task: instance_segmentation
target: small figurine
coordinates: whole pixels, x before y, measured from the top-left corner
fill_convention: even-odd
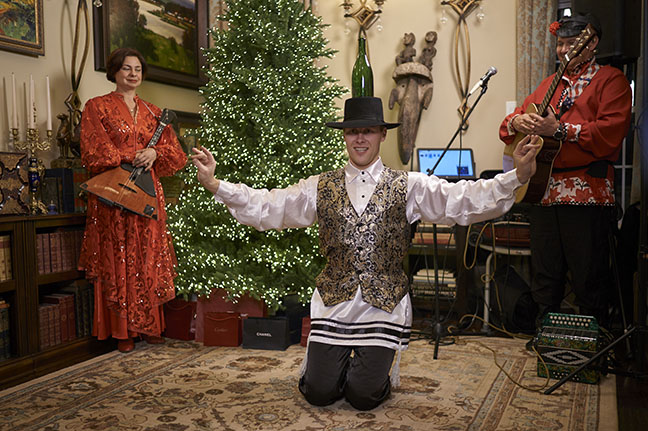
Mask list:
[[[398,55],[395,60],[397,65],[413,61],[414,56],[416,56],[416,50],[413,46],[415,42],[415,35],[412,33],[405,33],[403,39],[403,43],[405,47]]]
[[[425,38],[426,45],[423,49],[422,53],[418,60],[418,62],[424,65],[431,70],[432,67],[433,59],[436,55],[437,51],[435,45],[437,41],[437,33],[434,31],[430,31],[426,33]]]

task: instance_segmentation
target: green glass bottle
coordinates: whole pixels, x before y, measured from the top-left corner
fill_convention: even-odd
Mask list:
[[[366,97],[373,96],[373,75],[371,66],[367,55],[366,46],[366,39],[361,32],[358,37],[358,54],[352,72],[352,97]]]

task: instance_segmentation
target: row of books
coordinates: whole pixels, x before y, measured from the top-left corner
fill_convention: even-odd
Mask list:
[[[412,240],[412,244],[434,244],[434,224],[425,222],[420,222],[417,227],[417,229]],[[454,230],[452,227],[444,225],[436,225],[437,237],[437,244],[440,245],[455,246],[455,241]]]
[[[431,232],[416,232],[412,240],[412,244],[426,244],[424,245],[434,244],[434,234]],[[451,233],[437,232],[437,244],[447,246],[455,246],[455,236]]]
[[[11,280],[13,276],[12,273],[11,241],[11,235],[0,235],[0,281]]]
[[[80,253],[83,237],[84,229],[57,229],[56,231],[48,233],[37,233],[37,246],[38,268],[39,274],[46,274],[72,270],[76,269]]]
[[[412,294],[415,296],[432,296],[436,294],[436,287],[434,271],[435,270],[423,268],[413,275],[412,286]],[[438,286],[440,296],[454,298],[456,294],[456,279],[454,273],[451,271],[443,269],[438,269]]]
[[[9,304],[2,299],[0,299],[0,360],[8,359],[11,355],[10,336]]]
[[[50,295],[44,295],[39,306],[39,338],[41,350],[82,337],[91,335],[94,300],[94,294],[92,285],[82,282],[76,282]]]

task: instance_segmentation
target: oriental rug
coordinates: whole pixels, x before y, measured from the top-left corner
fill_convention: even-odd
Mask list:
[[[437,360],[433,358],[434,346],[427,340],[415,340],[402,356],[400,366],[401,384],[381,406],[368,412],[356,411],[343,399],[327,407],[313,407],[304,400],[297,388],[298,372],[305,348],[295,344],[284,351],[272,351],[225,347],[206,347],[199,343],[170,340],[164,345],[137,344],[133,353],[123,354],[115,351],[10,389],[0,392],[0,430],[102,430],[163,431],[206,430],[346,431],[355,430],[378,431],[443,430],[617,430],[616,396],[614,376],[604,376],[598,385],[568,382],[549,396],[521,388],[511,381],[505,374],[525,385],[541,387],[545,379],[537,377],[535,357],[524,350],[524,341],[500,338],[465,337],[455,344],[440,346]],[[496,352],[497,366],[492,353],[487,347]]]

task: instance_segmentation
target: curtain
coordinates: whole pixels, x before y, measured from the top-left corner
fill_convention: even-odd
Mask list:
[[[517,44],[516,49],[517,63],[516,97],[518,106],[521,106],[524,100],[539,84],[543,79],[555,71],[555,39],[548,30],[550,24],[556,20],[558,7],[558,0],[539,1],[535,0],[518,0],[517,9]]]

